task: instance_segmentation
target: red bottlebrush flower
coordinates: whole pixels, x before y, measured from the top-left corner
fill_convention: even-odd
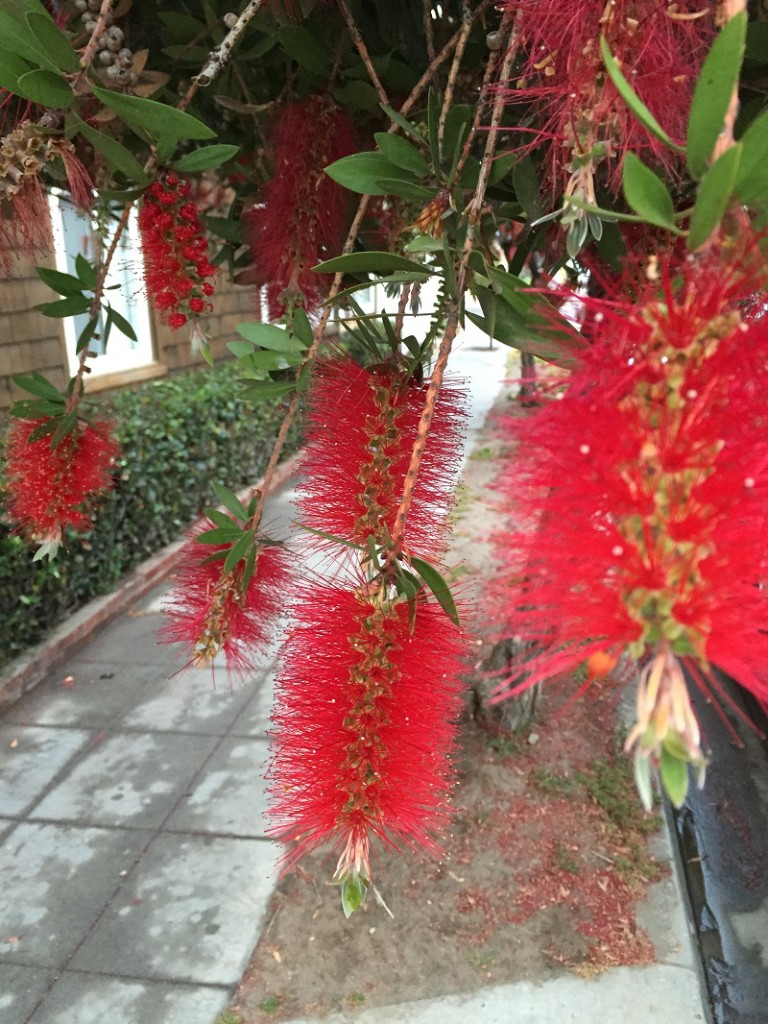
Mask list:
[[[274,176],[265,187],[261,201],[248,217],[253,256],[258,283],[267,287],[270,317],[276,320],[290,304],[302,304],[307,308],[314,308],[321,302],[326,280],[312,272],[312,267],[335,253],[341,245],[346,225],[349,193],[324,173],[324,168],[356,150],[352,123],[344,112],[324,97],[311,96],[280,111],[274,139]]]
[[[412,630],[407,602],[382,602],[380,591],[371,595],[363,583],[355,593],[332,585],[307,589],[295,611],[297,624],[286,643],[286,660],[273,719],[276,729],[270,774],[276,837],[299,844],[287,857],[291,862],[330,838],[341,852],[337,879],[361,878],[364,886],[370,879],[369,848],[373,836],[394,847],[422,847],[434,853],[438,848],[429,832],[446,824],[456,717],[460,703],[457,678],[463,646],[462,634],[437,606],[419,600]]]
[[[199,666],[209,664],[220,651],[225,654],[227,671],[240,675],[254,667],[254,656],[267,648],[275,625],[285,607],[285,595],[289,569],[288,556],[281,547],[260,544],[252,577],[245,583],[246,563],[241,560],[232,571],[224,571],[222,559],[211,560],[211,556],[230,550],[227,545],[201,544],[197,539],[201,533],[214,528],[214,523],[207,521],[189,537],[179,556],[179,567],[174,577],[174,587],[165,610],[166,622],[161,633],[161,642],[186,644],[189,652],[188,664]]]
[[[768,385],[768,318],[741,321],[741,312],[760,283],[761,255],[745,247],[740,253],[724,249],[674,265],[674,276],[662,268],[660,295],[648,284],[641,302],[594,302],[589,325],[592,341],[561,400],[551,403],[519,430],[522,457],[504,488],[526,513],[539,512],[544,526],[531,541],[527,574],[510,615],[512,630],[544,647],[521,684],[502,684],[511,693],[587,661],[600,650],[616,660],[625,651],[637,659],[652,654],[641,680],[637,728],[631,737],[645,763],[672,744],[677,756],[701,765],[698,734],[678,662],[687,662],[704,686],[713,665],[731,674],[761,701],[768,701],[768,593],[758,585],[765,577],[764,535],[768,516],[768,416],[763,399]]]
[[[149,186],[142,201],[139,217],[147,289],[157,309],[167,314],[166,322],[173,331],[184,325],[190,316],[194,318],[208,306],[202,297],[212,295],[213,288],[207,278],[213,278],[217,272],[216,267],[208,262],[206,255],[207,243],[195,204],[188,200],[189,184],[180,180],[176,174],[167,174]]]
[[[678,158],[650,134],[632,114],[606,74],[599,45],[603,34],[633,87],[673,139],[683,139],[693,87],[715,29],[713,6],[702,5],[698,0],[683,0],[673,6],[653,0],[576,0],[565,8],[558,0],[505,0],[502,9],[519,15],[518,30],[526,54],[516,88],[508,90],[509,101],[531,104],[541,120],[531,147],[550,141],[546,164],[551,185],[558,191],[564,187],[587,202],[594,202],[592,174],[607,159],[605,183],[615,191],[621,187],[621,156],[627,151],[645,153],[674,171]]]
[[[316,371],[310,398],[303,465],[305,480],[299,504],[303,524],[364,546],[369,536],[382,541],[384,525],[392,533],[428,384],[405,378],[401,365],[385,364],[366,370],[348,358],[323,362]],[[461,453],[460,437],[465,415],[463,392],[448,380],[440,390],[406,528],[406,549],[416,554],[431,554],[439,550]]]
[[[7,512],[12,521],[31,539],[42,544],[37,557],[55,554],[62,541],[66,526],[80,532],[90,529],[92,522],[91,512],[96,498],[112,486],[111,468],[120,450],[111,437],[112,424],[106,422],[78,423],[75,429],[53,449],[49,435],[30,442],[30,435],[47,422],[43,419],[15,419],[6,438]]]

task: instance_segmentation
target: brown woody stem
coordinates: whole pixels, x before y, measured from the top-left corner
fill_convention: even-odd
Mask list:
[[[390,574],[403,549],[404,531],[418,477],[439,391],[458,327],[459,312],[465,290],[469,259],[475,243],[475,227],[484,203],[486,190],[496,146],[496,133],[503,113],[504,97],[499,89],[496,95],[476,190],[467,209],[467,233],[456,277],[456,293],[450,304],[445,329],[425,401],[404,485],[403,496],[397,512],[391,538],[391,545],[386,558],[386,572]],[[519,43],[518,33],[514,32],[500,69],[499,84],[507,82]],[[496,62],[492,52],[487,59]]]
[[[389,105],[387,95],[374,67],[368,50],[345,0],[337,0],[338,4],[347,26],[351,38],[366,69],[370,79],[378,95],[380,103]]]

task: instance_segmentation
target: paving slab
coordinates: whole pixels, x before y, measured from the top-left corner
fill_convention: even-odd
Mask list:
[[[277,851],[273,844],[260,840],[163,834],[155,839],[113,903],[68,966],[75,969],[151,979],[191,981],[200,984],[232,985],[238,982],[260,933],[261,922],[276,879]]]
[[[145,690],[142,702],[120,716],[116,724],[122,727],[134,729],[195,733],[223,736],[253,695],[253,683],[249,681],[230,686],[223,671],[216,675],[209,669],[196,669],[190,668],[170,678],[159,680],[154,691]]]
[[[31,967],[0,963],[0,1019],[5,1024],[24,1024],[31,1012],[46,992],[54,976],[52,971]]]
[[[115,825],[157,828],[174,807],[195,774],[216,746],[217,738],[158,733],[118,733],[107,737],[78,763],[68,777],[54,787],[29,816],[34,819],[69,821],[98,825]]]
[[[229,1000],[229,989],[204,986],[183,986],[137,980],[123,980],[93,974],[65,972],[52,989],[44,1003],[30,1019],[29,1024],[98,1024],[110,1022],[114,1024],[211,1024],[226,1007]],[[5,1024],[16,1024],[8,1020]]]
[[[705,1021],[696,975],[684,968],[662,965],[614,968],[590,980],[567,976],[550,979],[539,985],[527,982],[484,988],[475,993],[392,1005],[346,1014],[336,1014],[323,1018],[323,1024],[420,1024],[466,1024],[469,1020],[483,1024],[631,1024],[697,1024]],[[285,1024],[312,1024],[312,1020],[303,1018],[290,1021]]]
[[[142,664],[164,667],[171,672],[178,670],[181,664],[178,645],[158,643],[158,631],[162,624],[162,617],[158,614],[133,614],[129,612],[123,614],[108,626],[98,632],[86,645],[80,659],[87,661],[130,665],[140,660]]]
[[[70,725],[98,729],[104,728],[121,712],[140,701],[144,690],[160,685],[167,677],[168,671],[157,666],[130,665],[76,660],[64,664],[52,677],[19,700],[4,716],[4,722],[55,726]]]
[[[64,767],[90,740],[92,733],[81,729],[59,729],[12,724],[0,727],[0,809],[4,815],[22,815],[42,794],[50,783]]]
[[[268,805],[264,775],[269,753],[269,744],[263,739],[241,737],[225,739],[201,771],[192,790],[167,821],[165,828],[169,830],[224,834],[265,838],[267,825],[265,815]]]
[[[0,854],[0,891],[14,896],[0,903],[0,961],[54,967],[62,966],[88,933],[105,905],[150,839],[152,833],[136,830],[131,831],[22,823],[8,837]]]

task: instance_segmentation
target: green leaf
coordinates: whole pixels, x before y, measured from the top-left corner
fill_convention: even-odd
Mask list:
[[[49,268],[39,266],[35,268],[38,275],[43,282],[60,295],[81,295],[83,290],[83,282],[77,277]]]
[[[674,757],[666,748],[662,747],[660,762],[660,774],[663,787],[673,805],[678,809],[683,806],[688,787],[688,767],[687,762]]]
[[[387,195],[395,195],[401,198],[417,202],[425,205],[434,198],[434,191],[414,182],[401,179],[395,179],[383,178],[378,181],[377,185]]]
[[[623,167],[623,187],[626,200],[631,209],[644,218],[648,223],[665,228],[675,228],[673,200],[664,182],[630,150],[625,155]]]
[[[76,429],[78,417],[77,408],[64,413],[59,419],[55,429],[51,437],[51,449],[55,448]]]
[[[98,279],[98,274],[93,266],[82,254],[78,253],[75,260],[75,266],[78,277],[84,288],[92,290],[96,287]]]
[[[230,544],[241,537],[243,533],[242,529],[237,526],[231,526],[227,527],[217,527],[200,533],[196,538],[196,542],[207,545],[211,545]]]
[[[201,218],[206,227],[214,234],[229,242],[239,246],[243,243],[243,234],[242,227],[239,221],[228,218],[209,216],[206,215]]]
[[[98,317],[91,317],[88,321],[78,337],[76,345],[76,355],[78,355],[87,348],[98,327],[99,323]]]
[[[297,353],[286,353],[264,350],[255,351],[252,347],[246,356],[237,356],[243,360],[243,373],[248,370],[259,371],[271,371],[283,369],[296,365],[301,361],[301,356]],[[232,346],[238,342],[228,343],[228,348],[236,355]]]
[[[238,540],[233,543],[224,563],[224,571],[231,572],[240,560],[246,558],[253,547],[254,535],[254,531],[250,529],[243,532]]]
[[[39,45],[29,25],[16,20],[11,13],[0,8],[0,36],[6,49],[37,67],[47,68],[55,72],[59,69],[56,64],[46,53],[44,48]]]
[[[492,164],[488,182],[489,186],[493,186],[498,184],[504,180],[519,160],[519,155],[515,152],[511,152],[496,157]]]
[[[415,126],[399,113],[389,106],[385,104],[380,104],[383,110],[393,123],[397,124],[403,131],[417,142],[423,145],[425,142],[424,138]]]
[[[363,152],[350,155],[334,162],[325,168],[325,173],[335,181],[354,192],[371,195],[385,195],[389,193],[380,185],[380,181],[388,179],[404,181],[412,181],[412,175],[390,162],[381,152]]]
[[[87,312],[90,308],[90,300],[81,294],[68,296],[67,298],[52,302],[40,304],[34,307],[45,316],[61,318]]]
[[[280,45],[301,67],[321,77],[326,78],[330,71],[330,56],[317,34],[299,25],[290,25],[284,27],[277,32],[277,37]]]
[[[177,170],[187,174],[220,167],[224,164],[238,155],[241,147],[234,145],[216,144],[199,148],[175,161],[172,166]]]
[[[228,529],[234,527],[238,527],[238,524],[234,522],[230,516],[216,508],[212,507],[205,507],[203,513],[216,527]]]
[[[356,110],[368,112],[375,110],[379,103],[378,94],[373,86],[367,81],[353,80],[334,90],[334,98],[341,105],[351,110]]]
[[[15,54],[0,48],[0,88],[19,96],[18,83],[20,78],[32,70],[32,66]]]
[[[735,190],[742,202],[747,205],[760,206],[768,205],[768,110],[765,110],[751,122],[741,138],[742,153],[737,176]]]
[[[189,114],[163,103],[146,98],[123,94],[93,86],[92,90],[95,96],[107,107],[115,112],[129,127],[143,135],[147,133],[154,141],[169,140],[174,142],[179,139],[206,139],[215,138],[216,134],[210,127]]]
[[[717,36],[703,65],[692,99],[687,131],[686,162],[691,175],[697,179],[702,177],[710,161],[716,141],[724,127],[725,117],[734,90],[737,86],[745,47],[747,20],[747,12],[742,12],[729,20]]]
[[[76,125],[78,131],[103,157],[110,171],[123,173],[130,180],[143,183],[148,182],[148,177],[141,164],[127,148],[110,136],[97,130],[83,121],[78,117],[72,117],[72,123]]]
[[[30,400],[23,399],[13,403],[9,411],[10,415],[16,418],[27,419],[36,419],[46,417],[56,417],[61,414],[65,404],[64,396],[60,396],[59,401],[55,402],[42,399]],[[51,427],[51,433],[55,427]]]
[[[293,315],[293,333],[295,337],[304,347],[308,348],[312,345],[314,337],[314,331],[310,321],[305,310],[299,307],[294,310]]]
[[[38,46],[40,46],[61,71],[72,73],[79,71],[81,66],[79,57],[70,43],[47,12],[41,7],[40,11],[32,10],[26,14],[26,21],[35,39]]]
[[[75,96],[70,86],[58,73],[43,69],[35,69],[21,76],[18,81],[18,93],[33,102],[54,109],[60,109],[68,107],[73,101]]]
[[[249,386],[242,392],[242,397],[249,400],[256,401],[276,400],[294,392],[296,389],[294,382],[265,382],[254,385],[251,381],[244,381]]]
[[[458,612],[449,586],[439,571],[428,562],[412,555],[409,560],[413,568],[432,592],[440,605],[451,620],[457,625],[459,624]]]
[[[236,330],[246,341],[251,342],[263,348],[278,352],[303,352],[304,346],[302,342],[283,328],[270,324],[245,322],[237,325]]]
[[[722,154],[706,173],[699,184],[698,192],[691,219],[687,243],[688,249],[693,251],[703,245],[720,222],[731,200],[735,188],[742,151],[742,145],[737,143]]]
[[[56,403],[64,403],[64,398],[58,390],[39,372],[36,371],[29,375],[13,375],[12,379],[17,386],[26,392]]]
[[[114,309],[111,305],[107,305],[107,315],[108,321],[112,322],[123,334],[133,341],[137,341],[137,337],[134,328],[126,318]]]
[[[219,502],[240,521],[244,522],[248,520],[249,516],[246,508],[236,494],[221,484],[213,482],[213,490]]]
[[[367,884],[363,878],[355,872],[345,877],[341,884],[341,896],[343,913],[347,919],[357,910],[361,908],[365,900],[367,892]]]
[[[416,271],[427,275],[430,271],[421,264],[398,255],[385,252],[363,252],[351,253],[333,258],[317,265],[313,270],[319,273],[385,273],[395,271]]]
[[[617,90],[637,119],[657,138],[670,148],[679,152],[684,152],[684,148],[673,141],[664,130],[650,111],[633,90],[612,54],[605,37],[601,36],[600,44],[601,52],[607,70]]]
[[[539,219],[543,212],[541,204],[541,186],[534,162],[531,157],[527,156],[515,163],[512,172],[513,186],[517,199],[523,210],[531,221]]]
[[[393,134],[383,133],[376,133],[374,137],[380,150],[386,158],[393,164],[411,172],[419,178],[425,177],[429,172],[429,167],[425,159],[416,147],[403,138]]]
[[[633,761],[633,767],[635,783],[643,806],[646,811],[651,812],[653,805],[653,794],[651,778],[651,771],[649,758],[638,749],[635,753]]]

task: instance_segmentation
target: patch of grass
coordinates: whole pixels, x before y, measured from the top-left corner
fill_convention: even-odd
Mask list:
[[[468,954],[467,959],[470,965],[475,969],[479,971],[487,971],[498,963],[499,954],[497,950],[492,949],[482,950],[474,951]]]
[[[623,832],[635,831],[645,835],[655,833],[659,827],[659,820],[657,816],[647,817],[642,809],[635,786],[630,761],[622,755],[614,758],[600,757],[592,762],[587,772],[579,773],[589,796],[605,814],[613,825]]]
[[[217,1018],[215,1024],[243,1024],[243,1019],[239,1014],[229,1011],[225,1011],[221,1016]]]
[[[588,794],[620,836],[620,852],[612,854],[615,871],[628,883],[641,880],[645,883],[657,880],[661,873],[660,864],[647,852],[646,837],[657,832],[661,826],[659,815],[646,815],[637,794],[630,761],[620,752],[612,757],[603,756],[594,760],[586,771],[578,774]]]
[[[269,996],[261,1002],[259,1007],[262,1012],[270,1014],[278,1011],[282,1005],[282,998],[275,996]]]
[[[535,785],[543,792],[559,796],[571,795],[579,789],[581,781],[577,776],[569,776],[558,774],[546,766],[538,766],[531,771],[531,778]]]
[[[347,994],[346,999],[347,1002],[354,1005],[361,1005],[366,1002],[366,997],[364,993],[357,991],[353,991]]]
[[[559,870],[565,871],[571,874],[576,875],[581,874],[582,870],[581,864],[573,857],[568,849],[564,844],[559,842],[555,851],[555,863]]]
[[[525,746],[524,742],[521,738],[514,736],[487,736],[487,746],[495,753],[501,757],[506,757],[517,756],[521,754]]]

